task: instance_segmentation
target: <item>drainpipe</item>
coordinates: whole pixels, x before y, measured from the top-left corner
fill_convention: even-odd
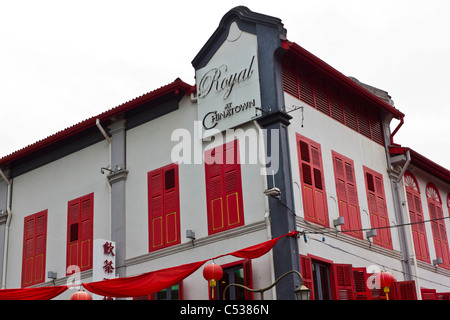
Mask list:
[[[400,120],[400,122],[394,130],[390,135],[390,145],[395,145],[393,141],[394,136],[398,131],[404,123],[404,117],[401,117]]]
[[[12,217],[12,214],[10,206],[11,206],[11,181],[7,179],[7,178],[1,169],[0,170],[0,175],[2,178],[7,184],[7,195],[6,204],[7,218],[5,227],[4,242],[3,266],[2,269],[2,283],[1,288],[4,289],[6,288],[6,274],[8,254],[9,242],[9,233],[10,225]]]

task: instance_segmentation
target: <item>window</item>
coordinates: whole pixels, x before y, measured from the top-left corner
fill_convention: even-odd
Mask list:
[[[238,140],[234,140],[219,147],[205,151],[205,173],[207,197],[207,208],[208,230],[209,234],[213,234],[240,226],[244,224],[240,161]]]
[[[178,164],[171,164],[148,173],[148,199],[149,221],[149,250],[150,252],[174,245],[180,243],[180,220],[179,197]]]
[[[134,297],[133,300],[183,300],[183,289],[182,282],[180,283],[175,285],[168,288],[152,294],[148,295],[149,296]]]
[[[406,193],[408,207],[413,237],[415,252],[417,259],[427,262],[430,262],[430,258],[429,254],[427,238],[424,223],[420,223],[424,221],[423,217],[422,206],[420,196],[420,192],[418,184],[416,179],[411,172],[407,171],[404,176]]]
[[[236,283],[237,284],[243,285],[249,288],[252,288],[252,273],[251,260],[246,259],[246,260],[222,266],[223,272],[223,276],[217,283],[215,288],[215,292],[214,297],[210,296],[210,298],[214,298],[214,300],[223,300],[224,289],[230,284]],[[225,293],[225,300],[253,300],[253,293],[240,287],[236,286],[229,286]],[[211,296],[211,289],[210,294]]]
[[[435,249],[436,257],[442,258],[443,262],[440,266],[446,269],[450,269],[450,257],[448,241],[445,224],[443,214],[442,204],[439,192],[435,186],[431,183],[427,183],[426,192],[429,212],[431,221],[432,231]]]
[[[314,73],[289,54],[283,55],[282,68],[283,87],[285,92],[327,115],[340,122],[370,139],[384,146],[384,139],[382,129],[381,118],[378,109],[375,105],[362,101],[361,99],[351,98],[349,93],[344,88],[337,88],[331,84],[318,74]]]
[[[38,213],[25,217],[24,222],[23,260],[22,265],[22,288],[44,282],[45,278],[46,250],[47,226],[47,209]]]
[[[383,184],[383,179],[382,175],[364,166],[364,170],[366,185],[366,189],[370,216],[371,228],[377,228],[377,236],[373,238],[374,244],[390,249],[392,249],[391,233],[389,227],[389,222],[384,189]]]
[[[385,300],[386,298],[383,288],[379,289],[375,288],[375,275],[367,272],[366,267],[355,267],[350,264],[341,264],[326,260],[313,256],[300,255],[300,261],[301,273],[303,277],[303,284],[311,290],[310,300]],[[393,300],[417,300],[415,285],[415,281],[395,281],[390,288],[389,298]]]
[[[340,216],[344,217],[344,224],[341,228],[342,231],[351,231],[345,233],[353,236],[362,239],[363,235],[361,229],[361,221],[356,184],[353,161],[333,151],[332,152],[337,194],[338,207]]]
[[[93,208],[94,194],[92,193],[85,196],[69,201],[68,206],[67,252],[67,267],[71,265],[75,265],[79,267],[81,272],[92,268],[93,233]]]
[[[297,133],[297,141],[300,175],[304,212],[305,219],[312,222],[328,227],[329,225],[327,204],[322,163],[321,149],[319,144],[302,136]]]

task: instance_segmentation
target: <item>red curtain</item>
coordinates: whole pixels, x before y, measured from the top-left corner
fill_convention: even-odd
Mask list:
[[[53,286],[49,287],[28,288],[18,289],[4,289],[0,290],[0,300],[49,300],[65,292],[69,288],[66,286]]]

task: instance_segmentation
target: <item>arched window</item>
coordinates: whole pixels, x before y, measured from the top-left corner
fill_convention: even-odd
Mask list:
[[[415,253],[418,259],[426,262],[430,262],[430,259],[428,245],[425,227],[424,223],[422,206],[421,202],[420,191],[417,181],[414,175],[410,172],[406,171],[404,176],[406,192],[407,201],[412,230]]]
[[[443,262],[440,266],[447,269],[450,269],[450,255],[446,230],[443,214],[442,203],[441,198],[439,192],[434,184],[428,182],[426,189],[426,193],[429,212],[431,221],[433,237],[435,248],[437,258],[441,257]]]

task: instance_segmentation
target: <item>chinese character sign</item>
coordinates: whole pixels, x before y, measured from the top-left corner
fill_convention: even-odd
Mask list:
[[[100,281],[108,279],[112,279],[116,277],[116,263],[115,258],[116,254],[115,247],[115,242],[103,239],[94,239],[93,260],[93,282]],[[108,297],[103,297],[94,295],[94,299],[108,299]]]

